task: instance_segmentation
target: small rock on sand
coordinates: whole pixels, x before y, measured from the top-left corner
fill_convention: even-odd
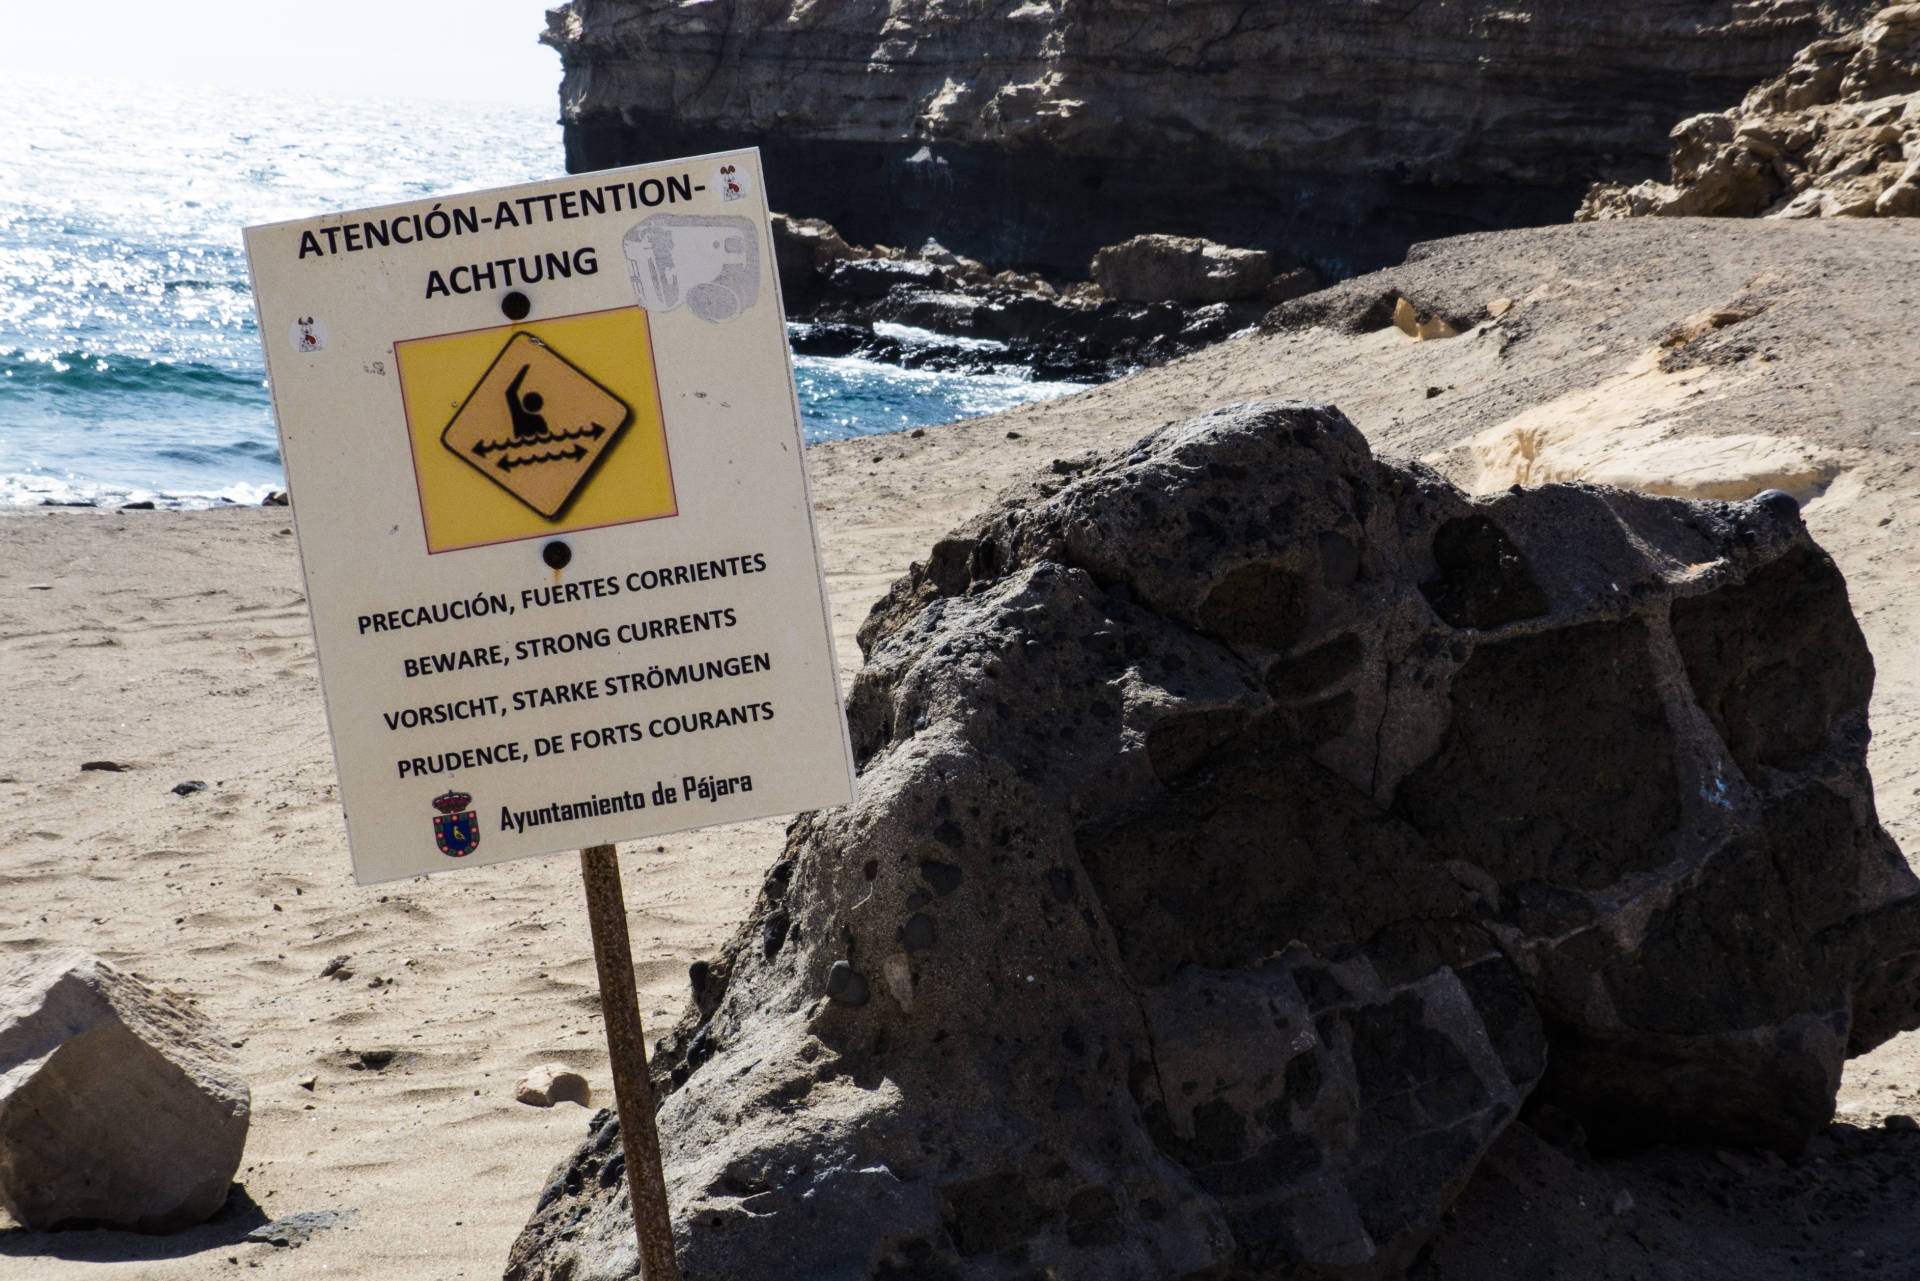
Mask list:
[[[532,1106],[546,1108],[560,1102],[572,1102],[584,1107],[590,1105],[592,1089],[584,1077],[561,1063],[553,1062],[540,1065],[526,1074],[515,1086],[514,1097],[518,1102]]]
[[[271,1244],[277,1247],[296,1247],[303,1244],[318,1232],[350,1225],[355,1215],[353,1210],[329,1210],[297,1212],[272,1221],[252,1230],[244,1239],[249,1242]]]

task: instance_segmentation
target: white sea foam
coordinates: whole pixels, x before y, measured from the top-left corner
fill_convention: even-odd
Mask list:
[[[214,491],[169,491],[94,481],[69,474],[58,475],[41,472],[0,473],[0,506],[76,505],[109,508],[148,502],[161,509],[203,509],[221,506],[257,506],[278,487],[270,484],[235,483]]]
[[[891,339],[908,348],[939,346],[985,353],[1006,350],[1006,343],[994,339],[948,335],[918,327],[880,320],[871,326],[876,335]]]

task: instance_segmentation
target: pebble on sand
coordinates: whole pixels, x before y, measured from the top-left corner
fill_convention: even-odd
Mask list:
[[[560,1102],[572,1102],[584,1107],[591,1106],[591,1087],[584,1077],[561,1063],[551,1062],[536,1066],[515,1085],[514,1100],[531,1106],[545,1108]]]

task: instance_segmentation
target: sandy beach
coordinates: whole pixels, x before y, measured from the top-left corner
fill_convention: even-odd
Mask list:
[[[361,889],[352,883],[289,511],[269,508],[186,512],[0,509],[0,952],[77,945],[192,999],[233,1039],[252,1087],[252,1127],[234,1198],[214,1222],[171,1237],[25,1231],[0,1220],[0,1279],[204,1278],[229,1268],[392,1281],[496,1277],[550,1170],[585,1133],[591,1110],[515,1103],[514,1082],[540,1062],[567,1062],[612,1101],[577,860],[551,857]],[[1052,461],[1117,448],[1168,421],[1243,399],[1327,400],[1345,411],[1381,453],[1425,459],[1468,487],[1629,476],[1682,493],[1757,475],[1803,486],[1805,520],[1840,564],[1878,667],[1870,761],[1882,821],[1912,860],[1920,850],[1920,375],[1903,323],[1920,300],[1920,227],[1909,223],[1724,223],[1649,221],[1468,237],[1417,252],[1413,263],[1340,287],[1354,298],[1386,290],[1478,317],[1461,336],[1437,342],[1323,326],[1249,335],[1077,396],[943,428],[815,446],[810,465],[843,676],[860,662],[851,636],[873,600],[941,535],[1008,487],[1045,478]],[[731,931],[780,847],[782,823],[770,820],[619,848],[648,1032],[664,1033],[685,1000],[687,966]],[[1920,1035],[1910,1034],[1851,1065],[1839,1106],[1845,1125],[1920,1112]],[[264,1219],[324,1208],[352,1211],[350,1222],[291,1249],[241,1240]],[[1763,304],[1742,320],[1661,346],[1689,318],[1750,294]]]

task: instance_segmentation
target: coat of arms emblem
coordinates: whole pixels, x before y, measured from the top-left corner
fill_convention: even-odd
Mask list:
[[[463,857],[472,852],[481,841],[480,826],[475,812],[466,808],[471,803],[471,795],[451,790],[435,798],[433,804],[441,812],[434,820],[436,843],[441,852],[451,857]]]

